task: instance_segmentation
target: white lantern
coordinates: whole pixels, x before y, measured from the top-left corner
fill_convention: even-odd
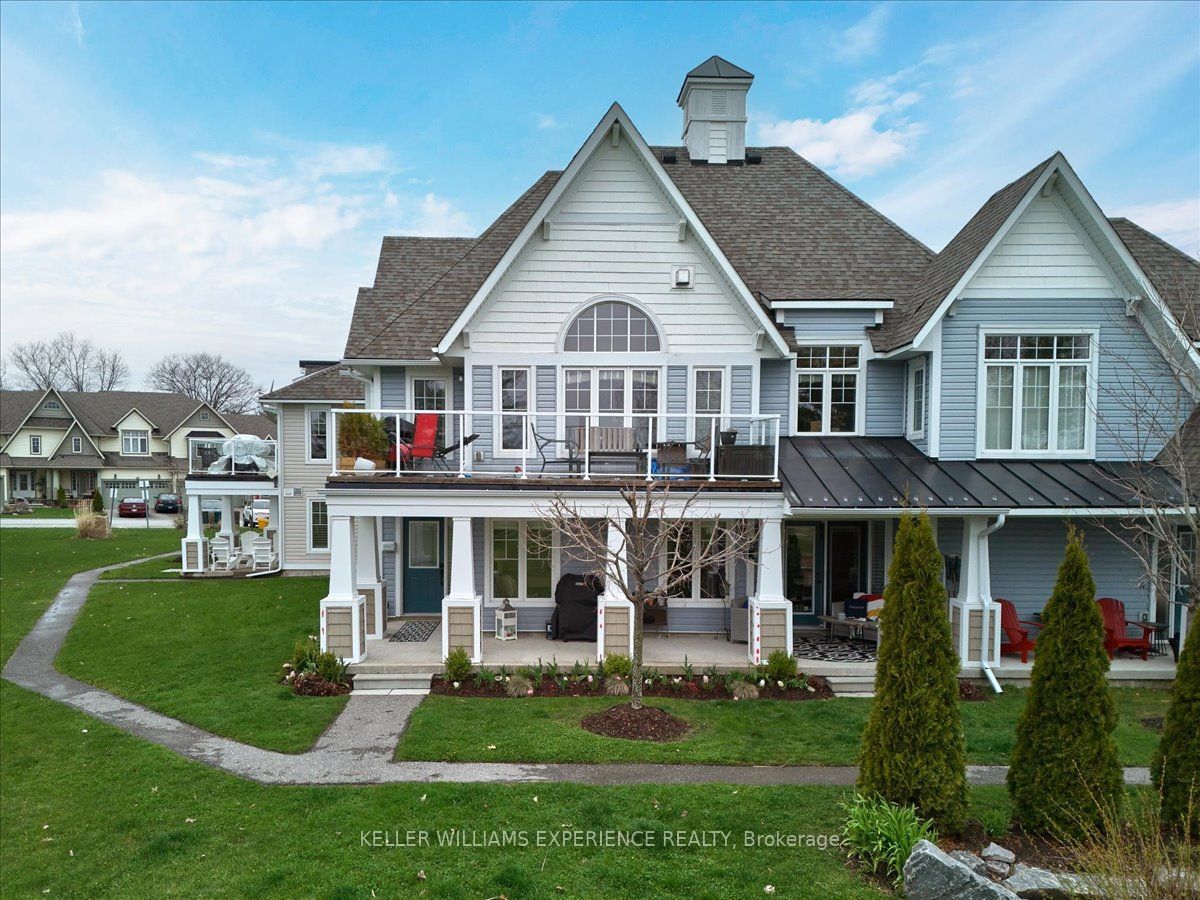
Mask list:
[[[499,641],[511,641],[517,639],[517,612],[506,599],[502,607],[495,614],[495,638]]]

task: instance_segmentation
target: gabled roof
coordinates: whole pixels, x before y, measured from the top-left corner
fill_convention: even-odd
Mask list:
[[[365,385],[359,380],[340,374],[341,364],[339,363],[308,375],[302,376],[289,384],[261,397],[265,401],[292,401],[351,402],[363,400],[365,393]]]
[[[547,172],[494,222],[479,238],[435,238],[385,237],[373,287],[359,289],[345,352],[345,358],[430,360],[434,348],[509,247],[559,177],[559,172]]]
[[[277,428],[275,420],[268,416],[255,414],[227,413],[221,416],[228,422],[229,426],[239,434],[246,434],[264,438],[270,438],[276,435]]]
[[[46,392],[45,390],[5,390],[0,392],[0,435],[11,435],[18,429],[23,421],[30,415],[35,405]]]
[[[912,285],[910,291],[901,297],[891,315],[885,315],[883,327],[871,336],[876,350],[887,351],[910,343],[934,315],[942,303],[1001,230],[1033,186],[1056,159],[1056,153],[992,195],[940,253],[933,257]]]
[[[1126,218],[1111,218],[1109,222],[1192,341],[1200,341],[1200,260],[1192,257]]]

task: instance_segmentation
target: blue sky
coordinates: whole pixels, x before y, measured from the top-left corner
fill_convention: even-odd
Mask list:
[[[685,71],[717,52],[756,75],[749,98],[751,143],[789,144],[936,249],[943,245],[991,192],[1061,148],[1109,215],[1126,214],[1193,253],[1200,249],[1200,3],[783,4],[122,4],[5,2],[0,9],[0,330],[5,344],[70,328],[125,351],[139,383],[148,364],[168,352],[205,348],[235,358],[266,383],[288,381],[298,358],[340,356],[357,285],[369,284],[382,234],[477,234],[545,169],[562,168],[612,101],[620,101],[650,143],[678,143],[681,117],[674,100]]]

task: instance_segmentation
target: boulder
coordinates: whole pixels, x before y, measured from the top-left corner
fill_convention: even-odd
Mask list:
[[[981,858],[971,852],[962,850],[954,850],[948,856],[962,863],[978,875],[986,876],[987,872],[987,866]]]
[[[1056,900],[1073,896],[1074,892],[1066,888],[1055,873],[1039,868],[1018,863],[1014,868],[1010,877],[1003,882],[1005,886],[1023,900]]]
[[[1012,871],[1012,866],[1008,863],[1001,860],[993,859],[984,859],[986,874],[996,879],[1001,880],[1008,878]]]
[[[985,860],[996,860],[1007,864],[1011,866],[1016,862],[1016,855],[1011,851],[1004,847],[992,842],[980,852],[980,857]]]
[[[904,866],[904,894],[910,900],[1015,900],[1017,895],[974,871],[966,864],[948,855],[929,841],[919,841]]]

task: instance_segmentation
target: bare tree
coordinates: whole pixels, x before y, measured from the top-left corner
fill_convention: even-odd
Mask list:
[[[53,387],[63,390],[86,392],[115,390],[128,381],[129,369],[120,351],[103,349],[89,339],[77,337],[73,332],[65,331],[46,341],[33,341],[16,344],[11,348],[9,359],[13,367],[19,374],[19,380],[26,389],[42,389]]]
[[[590,574],[599,578],[632,604],[633,651],[630,702],[634,709],[642,708],[643,618],[646,608],[666,604],[677,591],[690,584],[695,572],[723,583],[727,565],[753,559],[759,533],[756,521],[745,519],[714,519],[703,507],[702,490],[678,498],[672,497],[669,482],[651,480],[642,485],[622,486],[607,516],[599,518],[557,494],[539,513],[552,527],[531,537],[540,550],[548,550],[556,530],[571,553],[592,566]],[[609,530],[616,532],[610,542]],[[699,519],[702,527],[693,528]]]
[[[1134,465],[1106,469],[1114,493],[1125,498],[1138,514],[1127,518],[1101,518],[1095,523],[1137,557],[1145,582],[1170,603],[1187,602],[1190,623],[1199,628],[1193,617],[1200,591],[1200,398],[1200,372],[1187,344],[1200,334],[1200,279],[1194,278],[1169,285],[1181,301],[1176,304],[1176,321],[1189,341],[1183,342],[1169,332],[1169,322],[1144,329],[1159,352],[1163,365],[1151,364],[1135,350],[1141,341],[1109,340],[1100,349],[1101,365],[1112,373],[1100,386],[1101,403],[1118,414],[1097,415],[1098,428]],[[1114,326],[1142,334],[1142,326],[1137,317],[1114,317]],[[1174,581],[1190,586],[1186,599],[1173,595]]]
[[[180,393],[209,404],[219,412],[240,413],[254,409],[263,390],[254,380],[248,371],[216,354],[204,353],[189,353],[166,357],[153,365],[149,371],[146,382],[151,389]]]

